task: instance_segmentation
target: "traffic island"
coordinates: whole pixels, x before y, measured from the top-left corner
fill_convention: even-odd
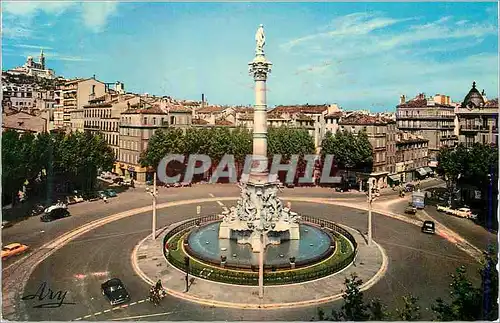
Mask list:
[[[196,276],[190,274],[186,281],[185,265],[181,260],[186,256],[190,257],[183,245],[184,239],[193,223],[199,224],[201,218],[177,223],[158,231],[156,241],[149,235],[136,246],[132,254],[133,268],[140,277],[149,284],[154,284],[159,278],[170,295],[186,300],[211,306],[247,309],[271,309],[310,306],[341,299],[345,278],[355,272],[363,281],[362,290],[366,290],[375,284],[386,273],[388,261],[383,248],[374,242],[372,246],[367,245],[363,236],[356,230],[340,225],[356,242],[356,256],[351,258],[352,244],[342,243],[342,238],[338,239],[333,254],[315,265],[278,271],[266,270],[264,296],[262,300],[258,298],[258,288],[252,276],[253,271],[231,270],[231,275],[226,275],[229,271],[218,266],[191,258],[190,264],[196,268],[193,272]],[[172,263],[167,260],[167,253],[171,253],[169,259]],[[164,253],[166,247],[173,250]],[[336,261],[333,266],[332,259]]]

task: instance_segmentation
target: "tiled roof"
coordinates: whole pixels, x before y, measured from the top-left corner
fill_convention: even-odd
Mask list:
[[[147,108],[136,108],[139,106],[136,104],[132,105],[131,104],[131,109],[129,109],[122,113],[123,114],[165,114],[167,113],[162,110],[161,110],[159,106],[155,106]]]
[[[283,105],[278,106],[271,110],[275,113],[298,113],[315,114],[319,114],[329,109],[327,105],[311,105],[305,104],[307,105],[301,105],[281,106]]]
[[[166,108],[167,110],[168,108],[170,112],[187,113],[192,113],[192,110],[180,104],[171,103],[167,103]]]
[[[341,118],[343,114],[341,111],[337,111],[339,112],[333,112],[329,114],[325,115],[325,118]]]
[[[418,97],[401,104],[397,105],[398,108],[424,108],[429,106],[432,107],[437,107],[452,108],[453,106],[451,105],[435,103],[433,101],[432,105],[428,105],[428,103],[427,99]]]
[[[209,124],[207,123],[209,122],[203,119],[193,119],[192,122],[192,124],[203,125]]]
[[[385,125],[388,123],[387,120],[381,119],[383,118],[378,118],[373,116],[357,114],[354,114],[350,116],[345,118],[342,118],[339,122],[340,125]]]
[[[223,120],[216,120],[216,123],[214,124],[219,125],[229,126],[233,126],[235,125],[231,122],[227,120],[221,119]]]
[[[244,115],[240,115],[238,118],[238,120],[253,120],[254,118],[253,114],[242,114]]]
[[[36,116],[23,112],[19,112],[17,113],[8,115],[4,115],[2,119],[2,128],[19,130],[31,132],[44,132],[46,129],[46,119],[41,117]]]
[[[310,121],[315,120],[311,117],[303,114],[299,114],[295,117],[297,121],[298,120],[305,121]]]
[[[226,108],[219,106],[206,106],[197,110],[197,113],[208,113],[221,112]]]
[[[253,113],[254,109],[251,107],[235,107],[234,109],[236,113]]]

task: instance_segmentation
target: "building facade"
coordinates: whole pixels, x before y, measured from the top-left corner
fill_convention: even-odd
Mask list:
[[[365,131],[372,147],[373,155],[373,161],[371,173],[367,174],[359,174],[359,177],[364,180],[368,177],[376,177],[378,187],[382,188],[388,186],[387,178],[391,170],[395,170],[393,166],[390,162],[389,157],[395,161],[396,149],[396,139],[395,135],[396,129],[396,125],[395,121],[383,118],[379,116],[372,116],[365,114],[352,113],[348,116],[341,119],[339,122],[339,131],[347,131],[356,134],[362,131]]]
[[[113,151],[117,160],[119,156],[119,129],[121,113],[125,112],[132,105],[137,105],[140,101],[140,97],[132,94],[125,94],[107,93],[105,95],[89,100],[89,104],[84,106],[81,113],[83,113],[82,120],[84,120],[83,129],[86,131],[102,134],[104,138]]]
[[[42,78],[53,79],[56,77],[54,71],[46,67],[45,57],[42,49],[39,57],[38,62],[35,62],[32,56],[28,56],[26,61],[24,65],[7,71],[9,74],[18,75],[23,75],[34,76]]]
[[[115,172],[127,178],[132,178],[138,182],[145,182],[153,179],[154,169],[150,168],[142,167],[139,162],[141,155],[147,148],[149,140],[156,130],[169,127],[178,127],[182,129],[186,129],[192,125],[192,110],[176,103],[165,101],[162,102],[153,106],[148,104],[139,105],[131,105],[131,107],[121,114],[120,118],[119,135],[119,154],[117,162],[115,164]]]
[[[395,171],[389,175],[390,183],[392,185],[409,182],[426,176],[433,172],[431,170],[428,166],[428,139],[410,133],[399,131],[396,135],[396,142],[395,167]]]
[[[88,79],[78,79],[65,82],[60,88],[59,95],[59,100],[56,100],[59,104],[57,109],[60,116],[61,110],[63,117],[63,126],[73,131],[84,131],[84,112],[83,107],[89,104],[89,101],[97,97],[103,96],[106,92],[106,87],[104,83],[99,81],[94,78],[90,78]]]
[[[499,112],[498,99],[487,100],[483,89],[483,94],[477,90],[475,81],[471,89],[460,106],[456,110],[456,133],[459,143],[463,144],[468,147],[472,146],[475,143],[490,144],[498,146],[498,118]]]
[[[458,139],[454,131],[455,107],[452,103],[450,97],[438,94],[430,98],[426,98],[424,94],[419,94],[413,100],[406,101],[403,95],[399,104],[396,109],[397,129],[420,136],[428,140],[429,152],[431,158],[435,158],[440,148],[445,147],[452,147],[456,145]]]

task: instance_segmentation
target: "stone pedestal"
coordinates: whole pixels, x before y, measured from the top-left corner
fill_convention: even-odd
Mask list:
[[[262,226],[265,232],[265,245],[272,244],[279,244],[283,240],[297,240],[300,238],[299,223],[300,217],[289,209],[283,206],[282,202],[277,196],[278,188],[277,184],[271,183],[258,184],[252,183],[248,183],[241,186],[241,197],[238,201],[237,206],[223,212],[223,220],[220,225],[219,234],[219,238],[224,239],[234,239],[239,243],[243,244],[247,243],[251,245],[254,252],[259,252],[260,244],[260,231],[256,229]]]

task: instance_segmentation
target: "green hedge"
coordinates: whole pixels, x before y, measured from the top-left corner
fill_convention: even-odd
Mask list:
[[[350,264],[353,260],[355,256],[355,252],[345,237],[339,234],[333,234],[337,237],[336,241],[340,246],[340,252],[336,252],[333,256],[313,266],[294,270],[267,272],[264,273],[264,283],[267,285],[277,285],[302,282],[316,279],[330,275],[341,270]],[[207,266],[200,262],[191,260],[189,271],[191,275],[214,281],[243,285],[258,285],[258,273],[229,270]],[[181,244],[186,231],[184,230],[171,237],[168,241],[169,247],[169,252],[167,258],[172,265],[186,272],[186,267],[184,263],[185,254],[182,250]]]

